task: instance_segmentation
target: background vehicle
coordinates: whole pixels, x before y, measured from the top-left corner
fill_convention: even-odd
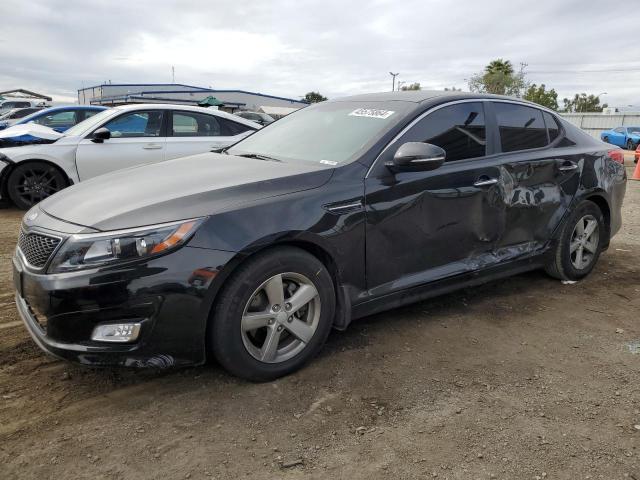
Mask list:
[[[14,262],[18,309],[34,339],[44,350],[87,364],[104,364],[168,366],[204,362],[207,353],[234,374],[253,380],[269,380],[299,369],[319,351],[333,326],[344,330],[353,319],[454,290],[540,267],[556,278],[577,280],[588,275],[620,226],[626,178],[621,149],[613,149],[534,103],[488,95],[418,91],[366,95],[318,103],[288,116],[225,150],[116,172],[79,184],[46,200],[25,215],[22,234]]]
[[[255,123],[220,111],[197,107],[153,104],[155,105],[128,105],[102,111],[69,129],[62,135],[47,129],[47,133],[60,136],[57,140],[46,140],[53,143],[31,145],[0,149],[5,159],[0,158],[0,182],[3,199],[8,196],[17,207],[25,209],[52,194],[74,183],[115,170],[145,163],[156,162],[226,147],[238,141],[261,127]],[[22,126],[12,126],[16,129]]]
[[[0,116],[0,130],[4,129],[13,124],[19,119],[24,118],[24,117],[40,110],[45,107],[29,107],[27,108],[18,108],[10,110],[1,115]]]
[[[43,107],[47,105],[43,100],[39,99],[25,99],[11,98],[7,98],[0,101],[0,113],[2,113],[12,109],[20,108],[39,107]]]
[[[69,128],[79,123],[101,111],[105,110],[108,107],[96,106],[64,106],[60,107],[52,107],[35,111],[29,115],[23,117],[19,120],[10,124],[11,125],[19,125],[33,122],[34,123],[48,127],[58,132],[64,132]],[[9,125],[3,125],[6,129]],[[2,123],[0,123],[0,128],[2,128]]]
[[[36,144],[52,143],[56,138],[49,136],[41,137],[34,133],[25,132],[25,130],[17,127],[22,125],[33,124],[61,133],[101,111],[105,110],[108,107],[94,106],[69,106],[65,107],[53,107],[39,110],[12,123],[3,128],[0,126],[0,149],[9,148]],[[44,130],[35,128],[35,130]]]
[[[247,111],[241,111],[234,114],[238,116],[252,121],[253,121],[262,125],[267,125],[274,122],[276,120],[269,115],[264,113]]]
[[[628,150],[634,150],[640,143],[640,127],[618,127],[614,129],[603,131],[601,134],[601,139],[608,143],[619,146]]]

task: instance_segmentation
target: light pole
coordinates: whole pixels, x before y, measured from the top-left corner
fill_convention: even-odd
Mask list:
[[[389,72],[393,79],[392,82],[392,91],[395,91],[395,80],[397,75],[399,75],[399,73],[397,73]]]
[[[599,104],[599,100],[600,96],[608,94],[607,92],[603,92],[599,93],[596,97],[596,100],[598,100],[598,106]],[[602,111],[602,107],[600,107],[601,109]]]

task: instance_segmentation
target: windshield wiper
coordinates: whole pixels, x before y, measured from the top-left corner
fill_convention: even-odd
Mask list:
[[[238,154],[237,156],[248,158],[256,159],[265,160],[269,161],[282,162],[282,160],[264,155],[255,153],[244,153],[242,154]]]

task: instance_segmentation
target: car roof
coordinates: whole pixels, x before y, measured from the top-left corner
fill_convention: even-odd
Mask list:
[[[259,128],[263,127],[259,124],[243,118],[220,110],[197,106],[174,104],[130,104],[128,105],[122,105],[114,107],[114,110],[123,112],[132,111],[144,110],[167,109],[189,111],[197,112],[212,115],[216,115],[230,120],[234,122],[241,123],[254,128]]]
[[[109,107],[98,106],[76,105],[67,105],[65,106],[59,106],[44,108],[37,112],[38,114],[57,112],[55,111],[68,110],[70,109],[75,110],[104,110]]]
[[[440,103],[448,101],[473,99],[484,100],[505,100],[529,105],[543,110],[547,110],[545,107],[519,98],[509,96],[455,91],[429,90],[418,90],[414,91],[402,91],[386,92],[363,94],[339,98],[328,101],[333,102],[348,101],[361,102],[376,102],[401,101],[415,103]]]

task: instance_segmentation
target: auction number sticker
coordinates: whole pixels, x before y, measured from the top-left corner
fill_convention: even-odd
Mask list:
[[[359,108],[350,113],[349,116],[367,117],[372,118],[386,119],[393,115],[394,111],[383,110],[377,109]]]

